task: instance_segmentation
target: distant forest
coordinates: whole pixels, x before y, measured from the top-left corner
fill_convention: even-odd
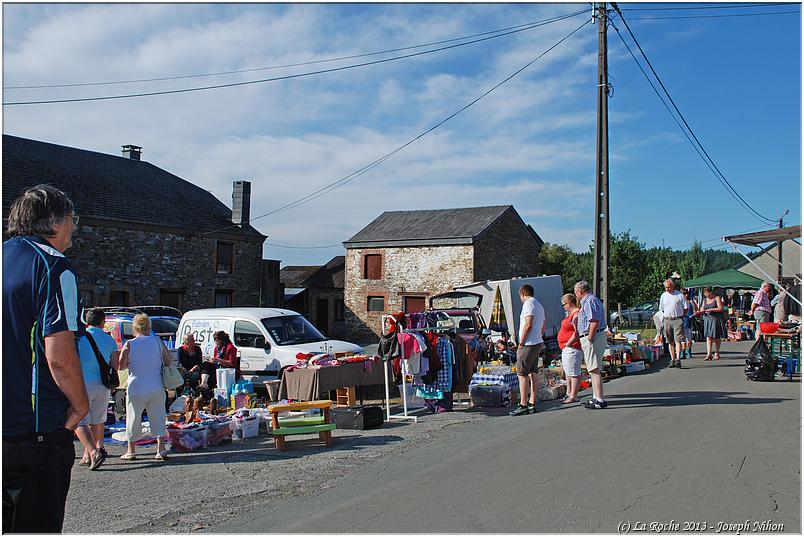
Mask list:
[[[668,273],[677,271],[684,281],[717,271],[734,267],[745,259],[738,253],[710,249],[703,250],[700,243],[695,242],[690,249],[682,251],[654,247],[648,248],[628,231],[617,234],[612,234],[610,240],[610,265],[609,272],[610,308],[615,309],[619,302],[625,307],[657,299],[663,291],[663,281]],[[575,253],[566,245],[546,243],[541,250],[539,274],[560,274],[566,291],[570,293],[575,282],[582,280],[593,282],[593,246],[585,253]]]

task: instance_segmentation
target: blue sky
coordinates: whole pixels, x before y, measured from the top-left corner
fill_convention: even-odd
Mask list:
[[[228,205],[233,179],[252,180],[252,215],[264,214],[354,172],[426,130],[516,71],[580,25],[591,12],[574,18],[500,38],[419,57],[317,76],[194,93],[97,102],[3,107],[3,132],[116,155],[128,143],[144,146],[142,158],[207,189]],[[342,252],[342,248],[288,249],[274,246],[327,246],[345,241],[383,211],[512,204],[545,240],[585,250],[593,236],[597,43],[595,26],[589,24],[519,75],[451,121],[347,185],[298,208],[257,220],[252,224],[269,237],[264,256],[292,264],[319,264]],[[238,70],[325,59],[421,44],[519,25],[581,10],[589,4],[365,4],[356,5],[166,4],[4,4],[4,86],[111,81]],[[789,208],[788,223],[801,222],[801,15],[657,20],[639,18],[801,10],[795,5],[756,8],[658,11],[623,10],[632,30],[699,139],[733,186],[761,213],[774,219]],[[724,192],[663,107],[611,28],[609,64],[614,93],[610,101],[611,231],[628,230],[650,245],[688,246],[691,242],[764,227]],[[382,56],[315,65],[183,80],[92,87],[4,90],[4,102],[119,94],[249,80],[356,63]],[[701,7],[713,4],[621,4],[621,8]]]

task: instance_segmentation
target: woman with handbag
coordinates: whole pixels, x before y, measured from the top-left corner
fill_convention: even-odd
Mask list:
[[[117,382],[116,370],[119,364],[119,353],[114,339],[103,331],[105,320],[105,312],[98,307],[87,311],[85,318],[87,325],[87,335],[79,340],[78,349],[84,381],[90,405],[89,414],[79,423],[76,434],[84,448],[84,452],[79,464],[95,470],[102,464],[108,455],[104,447],[104,431],[110,394],[109,384],[116,386]]]
[[[164,437],[166,414],[165,409],[166,393],[163,381],[163,369],[172,366],[172,360],[160,336],[151,335],[151,322],[147,314],[138,314],[132,319],[133,330],[135,337],[124,344],[120,354],[120,369],[128,368],[126,427],[128,450],[120,459],[127,460],[135,460],[135,442],[143,437],[141,417],[143,410],[147,411],[150,427],[151,436],[157,438],[157,453],[154,459],[160,461],[167,460]]]

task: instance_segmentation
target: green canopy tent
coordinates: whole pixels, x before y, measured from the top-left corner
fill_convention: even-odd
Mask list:
[[[762,283],[762,280],[749,275],[734,269],[727,269],[698,277],[684,282],[684,286],[688,288],[713,287],[736,289],[759,289]]]

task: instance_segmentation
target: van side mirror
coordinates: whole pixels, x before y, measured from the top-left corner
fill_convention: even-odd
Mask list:
[[[270,353],[271,351],[271,346],[270,342],[266,341],[265,340],[263,347],[266,353]]]

